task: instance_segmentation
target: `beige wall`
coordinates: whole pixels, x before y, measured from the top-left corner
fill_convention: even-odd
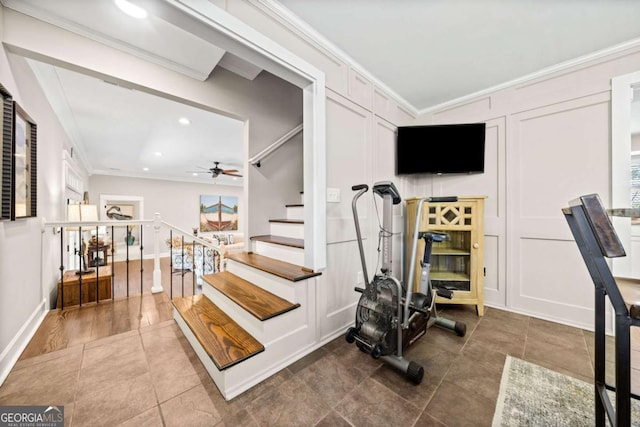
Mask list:
[[[42,220],[60,218],[64,213],[62,175],[62,151],[68,143],[65,133],[42,93],[33,74],[23,58],[11,54],[2,46],[0,50],[0,81],[38,125],[38,217],[13,221],[0,221],[0,382],[19,354],[19,348],[38,325],[49,306],[49,290],[55,285],[59,262],[55,248],[59,246],[58,236],[50,232],[42,233]],[[0,7],[0,24],[3,19],[3,9]]]
[[[189,182],[180,182],[149,179],[93,175],[89,180],[91,203],[99,204],[101,195],[134,196],[143,198],[144,219],[152,219],[155,213],[159,213],[163,221],[190,233],[194,227],[199,227],[199,208],[201,195],[212,195],[233,196],[238,198],[239,213],[245,209],[242,187],[211,184],[200,184]],[[148,227],[144,231],[144,237],[143,244],[145,256],[150,256],[153,252],[153,230]],[[239,221],[237,233],[244,233],[246,226],[243,222]],[[168,236],[168,232],[163,231],[160,237],[162,243]],[[161,245],[160,252],[167,252],[167,248]]]
[[[204,83],[165,69],[104,45],[7,9],[0,8],[3,46],[0,52],[0,80],[38,124],[39,142],[39,202],[38,218],[0,224],[0,368],[0,382],[30,334],[49,305],[46,300],[55,288],[59,271],[59,239],[50,232],[41,233],[42,221],[64,219],[64,206],[62,152],[70,144],[23,57],[30,57],[97,77],[107,77],[112,80],[129,82],[137,89],[210,110],[223,113],[246,121],[248,137],[244,149],[247,156],[254,154],[298,125],[302,117],[302,93],[300,89],[268,73],[263,73],[251,82],[223,69],[217,71]],[[248,230],[252,221],[256,221],[255,230],[260,230],[263,224],[248,214],[251,205],[264,215],[258,219],[282,217],[285,203],[299,200],[301,186],[302,166],[299,143],[291,142],[284,153],[301,161],[285,162],[280,159],[280,169],[270,166],[258,171],[247,168],[247,180],[252,181],[255,197],[250,199],[245,191],[241,204],[245,205],[243,220]],[[281,171],[285,166],[290,168],[292,179]],[[103,190],[113,195],[118,190]]]
[[[633,48],[619,53],[587,62],[579,66],[550,75],[425,114],[418,118],[419,124],[487,121],[487,170],[483,176],[453,177],[425,177],[413,184],[417,193],[454,194],[480,193],[488,195],[487,203],[485,264],[487,269],[486,287],[487,303],[525,313],[590,329],[593,321],[593,287],[560,209],[581,194],[599,193],[606,206],[611,205],[611,149],[610,124],[611,78],[640,69],[640,48]]]

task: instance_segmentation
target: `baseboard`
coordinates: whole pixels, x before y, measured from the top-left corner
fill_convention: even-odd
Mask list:
[[[45,307],[46,300],[42,300],[8,345],[0,355],[0,386],[4,383],[11,370],[41,324],[48,311]]]

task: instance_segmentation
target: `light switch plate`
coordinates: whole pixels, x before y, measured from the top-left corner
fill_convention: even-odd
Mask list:
[[[338,188],[327,188],[327,202],[330,203],[339,203],[340,201],[340,189]]]

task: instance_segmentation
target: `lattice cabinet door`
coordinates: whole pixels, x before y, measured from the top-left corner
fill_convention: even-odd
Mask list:
[[[457,202],[425,203],[422,209],[420,223],[420,231],[438,231],[448,234],[448,239],[442,242],[434,243],[431,260],[431,281],[434,288],[444,288],[453,291],[454,296],[451,300],[438,298],[436,302],[447,304],[469,304],[476,305],[478,315],[483,316],[484,309],[484,196],[459,197]],[[413,232],[419,197],[407,200],[406,247],[411,249]],[[420,265],[424,252],[424,241],[420,239],[415,263],[416,272],[420,272]],[[419,276],[417,273],[413,284],[415,292],[418,290]]]

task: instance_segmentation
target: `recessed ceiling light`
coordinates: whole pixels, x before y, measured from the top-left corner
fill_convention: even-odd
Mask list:
[[[160,157],[162,156],[162,152],[155,152],[155,154],[154,152],[155,156]]]
[[[195,172],[191,174],[194,176],[198,176],[198,173]]]
[[[147,11],[139,6],[133,4],[126,0],[115,0],[115,4],[126,14],[137,19],[143,19],[147,17]]]
[[[237,181],[238,178],[237,177],[233,177],[233,180],[236,181]]]
[[[189,125],[191,123],[189,119],[185,117],[182,117],[178,120],[180,124],[185,125]]]
[[[148,167],[144,167],[143,170],[144,171],[149,171],[149,168]]]

